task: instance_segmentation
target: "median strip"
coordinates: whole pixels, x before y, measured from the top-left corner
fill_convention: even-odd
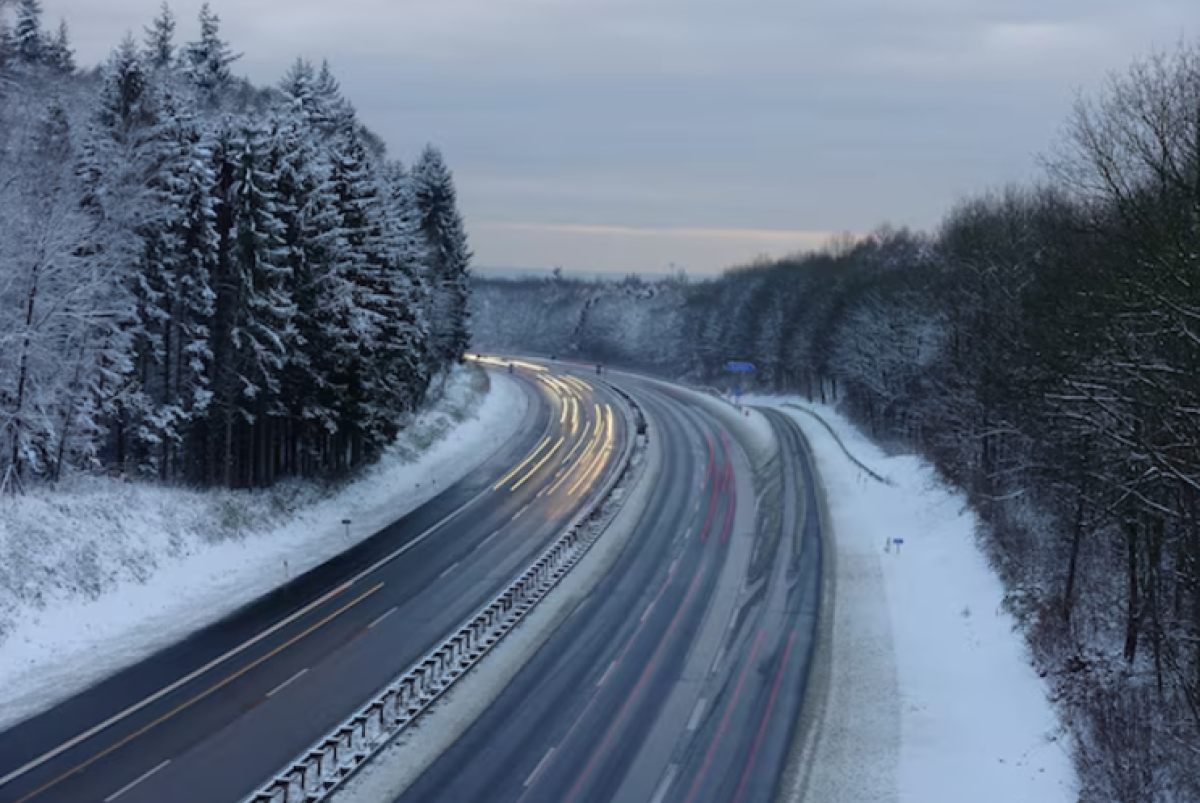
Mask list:
[[[335,729],[314,744],[269,781],[244,799],[244,803],[320,803],[332,794],[432,706],[522,620],[584,556],[604,530],[593,525],[615,488],[631,472],[636,435],[631,425],[615,471],[560,536],[535,559],[533,563],[502,592],[465,621],[452,634]],[[631,410],[630,421],[640,412],[630,396],[614,387]]]

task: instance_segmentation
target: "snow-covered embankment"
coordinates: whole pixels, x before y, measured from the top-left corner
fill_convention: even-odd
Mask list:
[[[413,419],[384,458],[355,481],[331,494],[314,483],[290,483],[265,492],[195,491],[101,478],[76,477],[55,488],[38,489],[26,496],[0,500],[0,728],[6,727],[165,647],[357,543],[429,499],[480,464],[516,433],[529,402],[522,388],[504,375],[459,367],[448,379],[443,398]],[[348,538],[341,520],[352,519]]]
[[[905,803],[1073,803],[1077,785],[1064,733],[1012,618],[1000,609],[1004,590],[975,541],[976,521],[961,494],[948,490],[925,462],[912,455],[889,457],[831,408],[803,404],[826,421],[842,442],[810,414],[785,406],[806,433],[826,495],[834,602],[828,672],[814,691],[827,694],[813,749],[805,758],[806,788],[793,790],[796,801],[901,801]],[[856,461],[888,480],[890,485],[871,476]]]

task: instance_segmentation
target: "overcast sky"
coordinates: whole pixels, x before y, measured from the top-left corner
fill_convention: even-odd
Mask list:
[[[1138,55],[1200,34],[1198,0],[240,0],[215,0],[226,37],[245,55],[236,67],[257,82],[275,82],[296,55],[329,59],[361,116],[406,161],[428,140],[440,145],[453,169],[478,265],[659,272],[672,263],[693,273],[711,272],[765,254],[778,255],[821,243],[833,231],[867,232],[883,222],[931,229],[956,197],[1037,175],[1036,155],[1052,145],[1077,89],[1095,88]],[[97,63],[129,28],[139,34],[160,0],[43,0],[50,26],[67,17],[81,64]],[[199,0],[173,0],[184,40],[194,35]]]

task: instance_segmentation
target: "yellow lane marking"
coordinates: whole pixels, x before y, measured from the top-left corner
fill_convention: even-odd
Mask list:
[[[129,716],[150,705],[260,642],[351,588],[358,578],[354,578],[332,590],[265,630],[184,677],[66,742],[0,779],[0,787],[54,758]]]
[[[20,799],[15,803],[25,803],[83,770],[216,692],[272,658],[288,647],[296,643],[377,592],[383,587],[385,583],[381,582],[286,642],[276,647],[270,651],[195,697],[181,704],[166,714],[146,725]]]

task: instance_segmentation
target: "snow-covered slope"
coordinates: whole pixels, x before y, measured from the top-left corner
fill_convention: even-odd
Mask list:
[[[899,801],[903,803],[1074,803],[1077,784],[1063,731],[1012,618],[1001,610],[1002,585],[975,543],[975,519],[961,495],[945,488],[928,465],[914,456],[889,457],[838,414],[827,407],[802,404],[818,413],[841,438],[842,445],[813,417],[792,407],[784,407],[800,423],[812,446],[828,503],[835,589],[831,666],[826,683],[828,705],[814,755],[808,756],[809,784],[804,801]],[[847,453],[891,482],[890,486],[870,476]],[[759,400],[754,403],[783,403],[780,399]]]
[[[450,376],[443,399],[414,419],[388,454],[356,481],[330,495],[314,484],[293,484],[266,492],[192,491],[98,478],[75,478],[66,485],[0,501],[0,728],[14,723],[187,635],[356,543],[421,504],[478,465],[513,435],[523,419],[528,400],[521,388],[505,376],[458,367]],[[352,519],[348,537],[341,522]]]

